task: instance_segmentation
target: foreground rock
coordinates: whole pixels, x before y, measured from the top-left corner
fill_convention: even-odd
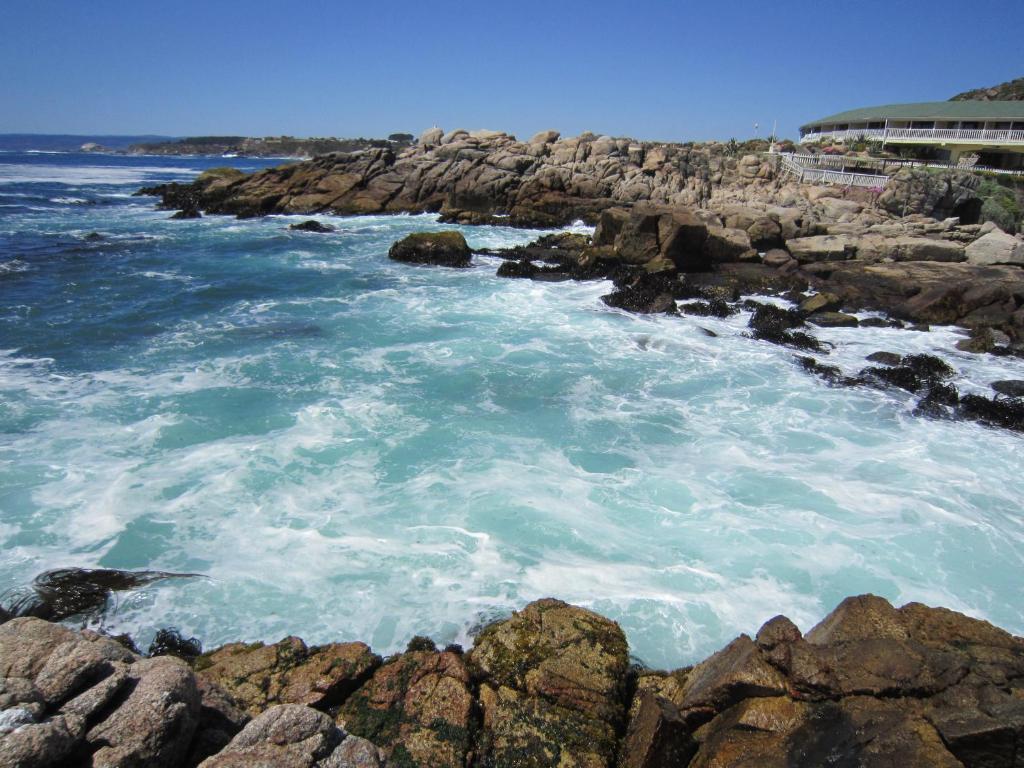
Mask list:
[[[354,736],[350,736],[336,726],[329,716],[307,707],[295,705],[278,705],[269,709],[253,720],[220,752],[201,763],[201,768],[253,768],[258,765],[279,768],[381,768],[384,764],[383,756],[373,744]]]
[[[325,693],[306,682],[334,676],[334,668],[350,669],[355,644],[333,644],[310,650],[294,637],[270,646],[224,646],[198,661],[198,674],[178,658],[142,658],[111,639],[29,617],[0,624],[0,767],[93,766],[372,768],[422,766],[657,768],[663,766],[817,768],[821,766],[1019,768],[1024,740],[1024,641],[980,620],[915,603],[897,609],[881,598],[868,595],[848,599],[806,635],[782,615],[767,622],[754,637],[743,635],[698,665],[667,672],[630,668],[626,640],[617,624],[592,612],[551,599],[534,602],[510,618],[484,628],[469,654],[418,638],[352,689],[314,698],[316,707],[284,702],[291,687]],[[215,678],[239,693],[255,716],[250,722]],[[915,369],[943,375],[930,361],[916,360]]]
[[[596,766],[613,764],[618,733],[624,717],[628,651],[625,637],[617,624],[588,611],[551,599],[534,602],[510,619],[490,626],[480,634],[470,655],[470,665],[480,684],[480,703],[484,714],[479,750],[485,764],[499,766],[526,765]]]
[[[201,726],[201,698],[193,673],[183,661],[168,657],[142,659],[111,639],[86,632],[78,633],[36,618],[16,618],[0,626],[0,716],[9,726],[0,730],[0,766],[7,768],[69,764],[174,767],[186,764],[195,735]]]
[[[912,603],[898,610],[878,597],[850,598],[805,637],[787,618],[777,617],[764,625],[753,640],[745,635],[692,670],[641,676],[625,747],[631,766],[653,766],[666,750],[692,755],[689,766],[806,766],[837,765],[880,766],[1013,766],[1024,730],[1024,692],[1017,677],[1024,663],[1024,642],[988,624],[948,611]]]
[[[428,264],[451,267],[469,267],[471,259],[471,251],[463,235],[455,230],[444,232],[425,232],[411,234],[391,246],[388,255],[393,260],[415,264]]]
[[[336,643],[310,648],[299,638],[290,637],[272,645],[235,643],[226,645],[199,658],[195,665],[200,677],[218,685],[231,695],[239,705],[253,716],[276,704],[303,704],[325,709],[339,704],[368,679],[382,661],[363,643]]]
[[[381,745],[391,764],[444,768],[457,768],[466,764],[472,745],[472,717],[475,705],[468,671],[461,654],[455,650],[437,651],[429,641],[411,646],[410,650],[380,667],[368,682],[346,701],[338,716],[338,722],[348,730]]]

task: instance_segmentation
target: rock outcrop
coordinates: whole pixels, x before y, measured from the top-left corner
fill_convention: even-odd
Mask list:
[[[365,661],[369,650],[360,644],[333,644],[310,649],[294,637],[269,646],[229,645],[199,659],[195,670],[174,657],[141,658],[110,638],[30,618],[13,619],[0,626],[0,766],[163,766],[167,768],[300,767],[304,768],[467,767],[708,768],[863,766],[1018,768],[1024,749],[1024,641],[980,620],[913,602],[898,609],[878,596],[850,597],[806,635],[782,615],[770,620],[752,637],[744,634],[700,664],[667,672],[631,667],[625,636],[613,621],[554,599],[541,600],[482,630],[468,655],[456,647],[439,650],[426,638],[415,638],[406,652],[387,659],[354,688],[300,703],[281,693],[332,670]],[[250,721],[221,682],[242,697],[253,716]],[[923,372],[929,361],[910,361]]]
[[[447,231],[443,232],[424,232],[411,234],[391,246],[388,255],[392,260],[415,264],[428,264],[451,267],[469,267],[471,259],[471,251],[463,235],[457,231]]]
[[[386,662],[367,683],[345,702],[338,713],[338,722],[348,730],[381,745],[391,764],[444,768],[456,768],[466,765],[471,752],[474,723],[475,701],[467,668],[461,653],[457,650],[436,651],[429,641],[412,645],[407,652]]]
[[[0,627],[0,766],[102,766],[372,768],[387,766],[566,766],[652,768],[663,766],[818,768],[823,765],[1016,768],[1024,747],[1024,641],[985,622],[914,602],[898,609],[879,597],[850,597],[806,635],[782,615],[767,622],[753,637],[743,635],[697,666],[664,672],[631,668],[625,636],[612,620],[556,600],[541,600],[483,630],[468,655],[455,648],[438,651],[428,639],[415,639],[405,653],[389,658],[353,690],[309,703],[283,703],[300,670],[332,668],[321,656],[328,648],[347,670],[357,644],[334,644],[310,650],[293,637],[272,646],[224,646],[197,663],[198,675],[181,660],[165,657],[144,659],[108,638],[31,618],[13,619]],[[250,722],[215,679],[235,684],[254,716]],[[276,695],[253,696],[258,682]],[[302,662],[281,664],[282,654]]]
[[[494,215],[506,216],[502,221],[516,225],[550,226],[564,224],[580,217],[592,221],[606,208],[643,201],[658,204],[700,206],[709,200],[714,189],[731,183],[767,186],[775,182],[774,162],[755,154],[739,156],[735,147],[723,144],[693,145],[644,143],[628,139],[589,134],[561,139],[555,131],[542,132],[526,143],[500,131],[425,131],[417,144],[400,152],[388,146],[359,152],[328,154],[306,162],[277,167],[222,185],[201,178],[191,185],[166,185],[146,192],[162,195],[166,207],[178,207],[181,196],[194,196],[204,212],[251,216],[279,213],[316,213],[358,214],[388,212],[440,212],[453,221],[484,224]]]
[[[382,661],[364,643],[336,643],[310,648],[299,638],[288,637],[272,645],[232,643],[199,657],[195,665],[200,678],[216,684],[232,696],[235,701],[252,716],[276,704],[303,704],[323,708],[338,705],[371,676]]]
[[[480,634],[470,655],[470,665],[480,684],[480,702],[484,716],[479,751],[484,764],[498,766],[531,765],[590,766],[610,765],[614,761],[618,734],[624,722],[628,651],[625,637],[614,621],[550,598],[533,603],[509,620],[493,624]]]

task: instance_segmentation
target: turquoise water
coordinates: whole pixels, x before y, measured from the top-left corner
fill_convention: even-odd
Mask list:
[[[0,164],[0,591],[25,583],[43,569],[70,565],[200,572],[207,578],[161,583],[119,597],[103,624],[148,639],[158,626],[175,625],[207,644],[299,634],[311,642],[363,638],[382,653],[400,648],[416,633],[463,644],[477,625],[548,594],[591,607],[622,622],[636,655],[654,666],[692,662],[781,611],[806,630],[847,594],[871,591],[894,600],[947,605],[1024,633],[1021,438],[1005,431],[912,418],[913,400],[898,393],[829,388],[793,365],[793,352],[743,337],[746,316],[723,320],[632,316],[603,306],[607,283],[549,284],[495,278],[496,259],[477,256],[472,270],[412,267],[387,260],[389,243],[412,231],[446,228],[429,216],[325,218],[339,230],[324,236],[286,230],[298,217],[173,221],[130,193],[143,184],[188,177],[221,161],[7,154]],[[953,334],[840,328],[818,334],[840,345],[829,361],[855,371],[872,350],[939,351],[960,370],[959,388],[982,391],[997,378],[1024,378],[1023,362],[946,353]],[[474,248],[529,242],[538,233],[482,226],[463,230]]]

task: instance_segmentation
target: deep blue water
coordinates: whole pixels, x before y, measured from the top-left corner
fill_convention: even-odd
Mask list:
[[[473,270],[451,270],[400,265],[385,258],[390,242],[412,231],[445,228],[429,216],[318,217],[339,229],[327,236],[287,230],[299,217],[176,221],[132,193],[142,185],[193,178],[200,170],[227,162],[251,171],[267,161],[0,153],[0,591],[24,584],[45,568],[70,565],[198,571],[207,578],[162,583],[119,597],[106,626],[148,637],[158,626],[175,625],[210,645],[234,639],[366,639],[382,652],[400,648],[415,633],[463,643],[473,626],[546,594],[587,605],[621,621],[637,654],[653,665],[691,662],[782,611],[807,629],[846,595],[870,590],[894,600],[943,604],[1024,632],[1020,585],[1024,544],[1021,437],[985,427],[914,419],[912,399],[896,393],[829,388],[793,365],[793,352],[743,337],[746,316],[720,320],[632,316],[603,306],[607,283],[547,284],[496,278],[497,259],[477,256]],[[948,352],[954,332],[836,329],[819,334],[839,345],[829,361],[855,371],[870,351],[939,351],[960,370],[957,386],[980,391],[997,378],[1024,378],[1022,362]],[[475,248],[526,243],[538,233],[484,226],[462,230]]]

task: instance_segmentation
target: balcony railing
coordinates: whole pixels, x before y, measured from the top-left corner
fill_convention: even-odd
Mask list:
[[[885,142],[910,143],[922,141],[940,143],[1016,145],[1024,145],[1024,130],[982,129],[944,129],[891,128],[887,129],[849,129],[808,133],[801,137],[801,143],[813,142],[825,138],[837,141],[857,140],[861,138],[881,140]]]
[[[862,137],[868,139],[884,139],[886,132],[884,129],[852,129],[850,130],[844,130],[826,131],[814,133],[809,133],[801,137],[801,143],[805,143],[817,141],[823,138],[829,138],[833,140],[839,140],[858,139]]]
[[[782,169],[792,175],[801,183],[820,183],[881,189],[885,187],[889,180],[889,176],[850,172],[844,170],[833,170],[820,165],[830,165],[834,159],[817,156],[787,154],[779,155]]]

